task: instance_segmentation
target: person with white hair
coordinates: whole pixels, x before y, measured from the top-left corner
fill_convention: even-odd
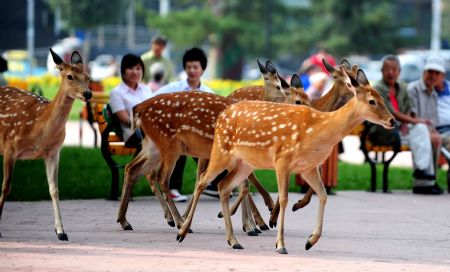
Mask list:
[[[310,83],[309,87],[305,91],[308,96],[309,96],[311,100],[314,100],[319,98],[325,93],[328,81],[329,78],[327,74],[323,72],[317,72],[312,74],[309,78],[309,83]]]
[[[441,148],[450,149],[450,97],[449,82],[445,79],[446,67],[445,60],[438,56],[430,56],[427,59],[421,79],[408,84],[408,94],[412,102],[411,112],[415,117],[427,119],[431,121],[429,128],[431,135],[431,141],[433,145],[433,149],[435,156],[435,165],[437,165],[437,159],[440,153]],[[443,192],[436,183],[433,187],[437,191]],[[433,189],[429,186],[425,186],[423,189],[427,192]]]
[[[151,89],[152,93],[156,91],[161,88],[165,84],[166,78],[165,68],[163,64],[159,62],[154,62],[150,67],[150,71],[151,77],[150,75],[150,80],[148,83],[149,88]]]

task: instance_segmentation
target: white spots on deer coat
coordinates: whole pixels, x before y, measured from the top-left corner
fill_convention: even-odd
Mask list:
[[[310,134],[313,130],[313,128],[309,127],[306,131],[307,134]]]

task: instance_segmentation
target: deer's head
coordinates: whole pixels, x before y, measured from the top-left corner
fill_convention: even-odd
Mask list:
[[[267,60],[264,66],[257,58],[257,63],[264,79],[265,92],[264,96],[264,100],[268,101],[277,102],[282,102],[286,100],[286,95],[283,91],[283,88],[281,83],[280,78],[275,67],[271,61]]]
[[[297,74],[293,74],[291,78],[290,86],[283,78],[280,77],[282,84],[283,89],[286,94],[286,99],[285,103],[290,104],[302,105],[306,105],[311,106],[311,102],[307,94],[305,93],[301,80]]]
[[[65,91],[68,96],[74,99],[79,99],[84,101],[88,101],[92,96],[92,92],[88,89],[89,80],[89,76],[84,70],[82,59],[80,54],[76,50],[71,54],[70,64],[66,63],[50,48],[50,51],[54,62],[57,68],[60,72],[61,78],[61,85],[60,89]]]

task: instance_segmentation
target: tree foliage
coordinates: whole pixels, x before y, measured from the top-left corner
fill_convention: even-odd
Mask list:
[[[76,1],[66,0],[47,0],[50,6],[54,10],[59,7],[61,10],[61,16],[67,25],[68,28],[92,28],[103,24],[116,23],[123,13],[123,9],[127,3],[126,1],[118,0],[108,0],[107,2],[100,0],[80,0]]]
[[[401,40],[398,34],[395,17],[395,2],[387,0],[370,0],[366,1],[348,0],[335,1],[331,0],[318,0],[312,2],[312,7],[310,15],[310,20],[306,25],[300,26],[299,30],[293,38],[296,43],[308,48],[320,44],[335,54],[340,55],[345,55],[353,53],[364,54],[376,54],[388,52],[393,52],[401,46]]]

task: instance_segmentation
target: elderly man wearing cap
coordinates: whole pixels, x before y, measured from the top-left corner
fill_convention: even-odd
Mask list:
[[[445,60],[438,56],[430,56],[427,59],[423,74],[422,79],[409,83],[408,88],[408,94],[411,99],[412,105],[411,111],[417,117],[431,120],[432,124],[429,126],[435,157],[435,165],[437,165],[437,161],[443,142],[445,147],[450,147],[450,98],[449,83],[445,79],[445,75],[446,69]],[[418,193],[429,193],[431,194],[442,193],[442,189],[435,183],[434,185],[428,184],[421,184],[424,186],[415,187]]]
[[[161,63],[164,68],[164,82],[161,82],[162,86],[174,80],[175,79],[173,66],[171,61],[167,58],[163,56],[163,52],[167,44],[167,40],[163,37],[159,36],[155,36],[151,42],[151,48],[148,52],[144,53],[141,57],[144,63],[146,72],[143,77],[143,81],[148,84],[152,77],[151,71],[152,72],[151,66],[155,63]]]
[[[407,90],[407,85],[399,80],[399,76],[401,71],[401,66],[398,57],[394,55],[385,55],[382,60],[382,79],[378,81],[373,85],[383,98],[386,105],[398,121],[398,129],[392,130],[387,130],[380,126],[371,126],[369,130],[369,139],[383,145],[397,145],[399,148],[399,139],[402,145],[407,145],[411,151],[413,166],[414,170],[413,175],[414,193],[441,193],[441,191],[434,187],[436,177],[430,133],[428,126],[433,124],[430,120],[411,116],[411,102]]]

